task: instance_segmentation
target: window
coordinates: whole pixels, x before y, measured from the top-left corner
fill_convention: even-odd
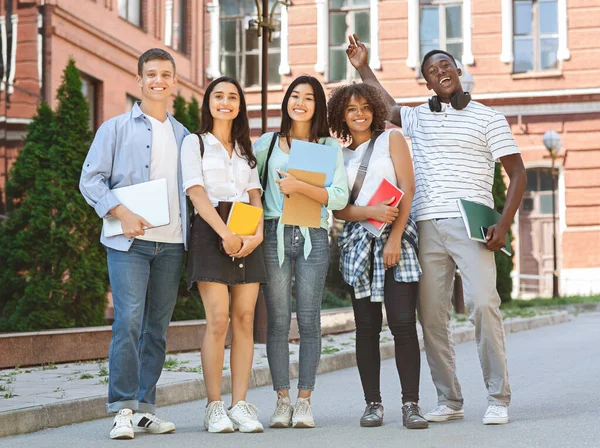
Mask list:
[[[370,15],[370,0],[329,0],[329,50],[328,81],[335,82],[358,77],[358,73],[347,60],[346,51],[348,43],[347,36],[355,32],[370,51],[371,44]]]
[[[133,24],[141,28],[141,0],[118,0],[119,16]]]
[[[221,74],[235,78],[245,87],[259,86],[261,78],[261,41],[257,34],[256,22],[257,16],[255,0],[229,0],[222,3],[220,9],[220,52],[219,65]],[[269,43],[268,62],[268,84],[280,84],[279,66],[281,59],[281,47],[280,32],[276,31],[273,35],[273,41]],[[277,8],[274,18],[277,23],[280,19],[280,9]],[[271,9],[276,0],[270,0],[269,4]]]
[[[514,73],[545,70],[558,68],[558,49],[559,45],[558,22],[558,0],[515,0],[514,4],[513,19]]]
[[[531,169],[527,170],[527,183],[526,190],[521,207],[521,211],[525,213],[534,213],[542,215],[552,214],[552,170],[544,167],[539,169]],[[558,176],[558,172],[555,168],[555,176]]]
[[[420,60],[422,60],[423,56],[430,51],[436,49],[441,49],[453,55],[456,60],[462,60],[463,50],[463,43],[462,2],[451,1],[447,0],[420,0],[420,20],[419,24],[420,46]]]
[[[81,73],[82,85],[82,92],[88,104],[89,110],[89,128],[91,131],[95,131],[97,127],[98,117],[97,108],[98,102],[99,88],[100,82],[95,79]]]
[[[165,44],[178,51],[185,54],[187,53],[188,46],[187,37],[187,0],[166,0],[165,5]]]

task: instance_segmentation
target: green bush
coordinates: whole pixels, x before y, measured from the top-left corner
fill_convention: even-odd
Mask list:
[[[62,83],[58,90],[58,106],[54,119],[47,106],[41,105],[30,129],[34,131],[27,136],[25,156],[17,158],[13,172],[20,173],[12,177],[11,191],[18,206],[0,228],[0,257],[6,264],[0,276],[0,305],[4,312],[0,319],[0,331],[31,331],[55,328],[82,327],[103,324],[108,283],[105,251],[99,242],[101,222],[93,208],[86,203],[78,190],[80,172],[93,137],[88,127],[89,107],[83,94],[80,74],[72,58],[65,69]]]

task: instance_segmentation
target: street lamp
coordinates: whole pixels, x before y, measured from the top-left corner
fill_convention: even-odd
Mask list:
[[[460,77],[461,84],[464,91],[467,92],[472,93],[474,86],[474,79],[472,75],[466,70],[464,66],[460,61],[456,61],[457,67],[461,69],[462,74]]]
[[[557,245],[556,222],[556,185],[555,162],[558,153],[562,148],[562,142],[559,134],[555,131],[549,130],[543,136],[543,141],[544,145],[549,152],[551,157],[552,194],[553,235],[553,297],[559,297],[559,277],[557,265]]]
[[[260,0],[255,0],[257,11],[257,20],[254,22],[257,26],[257,35],[262,38],[261,85],[262,89],[261,96],[261,122],[262,134],[267,133],[268,77],[268,45],[273,39],[273,32],[276,30],[274,16],[275,12],[278,5],[282,5],[288,7],[292,5],[291,0],[276,0],[269,11],[269,0]],[[262,28],[266,28],[266,32],[262,32]]]

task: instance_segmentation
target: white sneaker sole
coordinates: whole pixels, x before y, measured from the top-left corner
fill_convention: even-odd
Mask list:
[[[464,410],[461,410],[451,414],[441,415],[427,414],[425,415],[425,419],[429,422],[436,422],[434,423],[442,422],[446,422],[452,420],[456,420],[464,418]]]
[[[264,432],[264,429],[261,424],[261,426],[257,426],[252,428],[244,427],[237,425],[234,424],[234,430],[243,433],[260,433]]]
[[[295,422],[292,424],[293,428],[315,428],[315,424],[314,422],[310,422],[298,421],[299,422]]]
[[[111,430],[110,437],[112,439],[122,440],[127,439],[134,439],[134,433],[133,429],[124,429],[126,430],[122,430],[113,432]]]
[[[234,428],[233,427],[215,428],[210,428],[210,427],[206,430],[210,433],[232,433],[234,432]]]
[[[279,421],[271,421],[269,425],[270,428],[288,428],[292,427],[292,423],[291,421],[287,422]]]
[[[153,429],[140,427],[137,427],[140,431],[152,434],[164,434],[171,433],[175,431],[175,425],[169,425],[161,430],[157,429]]]
[[[483,418],[483,424],[486,425],[496,425],[507,424],[509,421],[508,417],[492,417],[488,418]]]

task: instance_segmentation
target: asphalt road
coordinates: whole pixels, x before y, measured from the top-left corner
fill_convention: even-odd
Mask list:
[[[486,405],[486,397],[474,342],[465,343],[456,347],[459,375],[465,399],[465,420],[431,425],[428,430],[408,430],[402,427],[398,380],[393,359],[382,363],[382,391],[385,409],[385,424],[379,428],[360,428],[358,422],[364,408],[358,374],[355,368],[343,370],[319,376],[313,400],[317,429],[268,429],[262,434],[209,434],[202,429],[205,402],[193,402],[159,409],[158,415],[177,423],[177,432],[169,435],[136,434],[136,439],[129,441],[113,441],[108,438],[112,420],[106,419],[23,435],[0,439],[0,448],[58,447],[75,448],[128,446],[194,448],[207,446],[230,447],[462,447],[579,447],[600,447],[600,313],[581,315],[569,323],[508,335],[507,343],[513,402],[509,410],[511,424],[500,426],[484,426],[481,421]],[[248,399],[261,410],[261,420],[266,427],[276,398],[269,387],[249,391]],[[421,404],[424,412],[436,405],[435,394],[426,362],[423,355],[421,379]]]

